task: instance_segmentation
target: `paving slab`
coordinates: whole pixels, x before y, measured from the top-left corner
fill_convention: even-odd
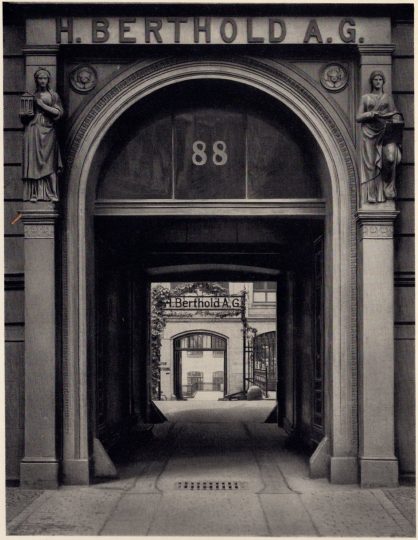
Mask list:
[[[121,492],[117,490],[101,490],[90,487],[69,489],[62,488],[53,493],[36,512],[30,514],[26,520],[16,526],[10,526],[8,533],[14,535],[97,535],[102,528],[107,518],[121,496]]]
[[[291,493],[291,492],[281,471],[279,465],[273,458],[273,451],[257,450],[253,452],[259,468],[259,473],[264,487],[257,493],[270,494]]]
[[[234,481],[245,482],[248,488],[251,492],[255,493],[263,489],[264,485],[257,466],[250,452],[245,450],[241,451],[235,450],[233,454],[206,456],[193,455],[190,453],[180,456],[173,457],[168,464],[166,469],[158,480],[157,487],[160,491],[166,492],[173,491],[177,482],[182,481]]]
[[[151,462],[146,466],[142,472],[137,478],[134,485],[129,491],[139,493],[154,493],[158,494],[159,490],[157,486],[158,479],[163,472],[167,464],[167,459],[161,460],[155,460]]]
[[[25,490],[18,487],[7,487],[6,490],[6,519],[8,523],[12,520],[30,505],[36,499],[43,494],[44,490]]]
[[[172,491],[177,481],[207,480],[218,481],[232,480],[246,482],[254,494],[264,486],[260,476],[260,472],[252,450],[248,435],[242,424],[204,424],[197,426],[193,424],[183,424],[176,441],[176,453],[172,455],[158,481],[157,488],[162,491]]]
[[[380,489],[372,489],[371,492],[379,501],[382,506],[385,510],[387,514],[391,516],[396,523],[400,531],[399,535],[413,537],[415,537],[415,524],[413,521],[412,523],[401,513],[397,507],[393,504],[391,499],[385,495],[384,491]]]
[[[147,535],[152,521],[160,508],[161,495],[157,494],[143,494],[129,493],[122,497],[109,517],[100,532],[100,535],[126,535],[145,536]]]
[[[415,487],[408,487],[404,486],[404,487],[385,489],[383,491],[384,493],[408,521],[415,527],[416,521],[416,491]]]
[[[129,490],[134,486],[136,481],[136,476],[126,478],[118,479],[114,479],[102,480],[96,479],[94,486],[97,489],[111,489],[125,491]]]
[[[286,536],[318,536],[318,532],[301,500],[299,495],[295,494],[260,494],[259,497],[268,525],[271,536],[275,537]]]
[[[376,497],[369,491],[357,489],[352,491],[324,493],[320,492],[301,494],[302,502],[310,515],[315,526],[321,536],[362,536],[377,537],[404,536],[397,523],[387,512]]]
[[[242,491],[231,493],[212,492],[188,493],[178,493],[174,498],[172,493],[164,494],[159,507],[158,517],[156,516],[149,530],[149,535],[154,536],[170,535],[175,536],[268,536],[269,532],[262,508],[256,495]]]

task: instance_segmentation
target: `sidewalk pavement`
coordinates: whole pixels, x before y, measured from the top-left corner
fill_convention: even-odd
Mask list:
[[[385,489],[362,489],[355,485],[331,485],[326,479],[309,479],[306,457],[286,449],[286,435],[274,425],[251,422],[219,423],[168,422],[154,426],[153,435],[146,440],[134,442],[116,456],[119,479],[84,487],[62,487],[56,491],[30,492],[8,487],[7,529],[9,535],[100,535],[173,536],[360,536],[383,537],[390,536],[415,537],[415,487],[404,487]]]

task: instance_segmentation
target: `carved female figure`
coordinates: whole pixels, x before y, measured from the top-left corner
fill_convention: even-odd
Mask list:
[[[24,183],[23,200],[28,201],[59,201],[57,176],[62,169],[62,162],[55,129],[55,123],[63,116],[64,112],[60,99],[57,93],[50,89],[49,85],[51,76],[48,70],[41,68],[34,73],[36,88],[34,99],[34,110],[33,114],[20,113],[21,121],[26,124],[24,136],[23,153],[23,169],[22,176]]]
[[[403,125],[402,118],[395,106],[392,97],[383,91],[385,80],[384,74],[380,71],[375,71],[370,74],[371,93],[362,96],[356,120],[361,123],[362,138],[361,143],[361,181],[362,201],[372,203],[384,202],[395,198],[396,194],[395,179],[397,165],[401,162],[400,139]]]

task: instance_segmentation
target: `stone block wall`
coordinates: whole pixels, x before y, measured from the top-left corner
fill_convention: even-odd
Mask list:
[[[414,253],[414,120],[413,25],[412,21],[395,20],[392,31],[392,39],[395,46],[393,61],[393,92],[395,103],[404,116],[405,123],[402,164],[398,181],[398,200],[397,204],[400,214],[395,223],[395,390],[395,421],[396,453],[399,460],[401,474],[408,475],[415,472],[415,379],[414,366],[415,362],[414,271],[415,266]]]
[[[6,477],[10,480],[19,480],[19,462],[23,455],[24,413],[24,280],[23,227],[21,221],[14,225],[10,224],[22,207],[22,184],[20,179],[23,129],[18,117],[19,111],[20,96],[24,91],[24,59],[22,50],[25,40],[25,29],[22,23],[4,25],[4,46],[3,50],[4,68],[3,104],[4,108],[4,202],[5,308],[5,384],[6,410]]]

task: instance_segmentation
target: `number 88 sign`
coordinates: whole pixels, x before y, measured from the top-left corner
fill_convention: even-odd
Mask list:
[[[192,145],[192,163],[197,166],[204,166],[208,162],[207,145],[204,141],[200,140],[195,140]],[[219,166],[223,166],[227,163],[228,159],[227,148],[225,141],[219,140],[214,142],[212,146],[211,159],[214,165]]]
[[[178,198],[236,198],[245,197],[245,181],[246,146],[245,142],[246,126],[245,117],[243,113],[220,108],[212,109],[208,107],[203,110],[184,111],[175,116],[175,131],[173,140],[175,152],[174,168],[175,172],[175,193]]]

